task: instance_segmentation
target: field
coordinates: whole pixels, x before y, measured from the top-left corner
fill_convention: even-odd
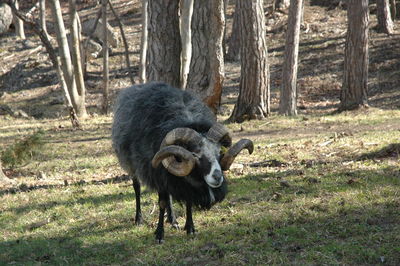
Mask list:
[[[88,102],[90,117],[82,122],[82,129],[73,130],[61,104],[51,104],[61,93],[53,81],[55,74],[46,70],[45,54],[27,56],[29,49],[18,50],[11,37],[1,39],[3,56],[14,54],[16,58],[27,58],[12,64],[7,62],[0,78],[1,86],[8,93],[0,98],[0,103],[25,111],[29,118],[0,115],[0,149],[4,151],[21,141],[41,130],[40,143],[26,160],[4,170],[14,183],[0,183],[0,265],[7,265],[149,265],[255,265],[259,264],[334,265],[400,265],[400,125],[399,34],[387,36],[371,31],[370,107],[352,112],[336,113],[340,88],[344,37],[342,33],[345,14],[343,10],[327,11],[325,7],[307,4],[305,17],[313,33],[303,37],[300,52],[299,82],[301,91],[300,114],[295,118],[276,115],[279,92],[283,32],[269,33],[273,114],[265,120],[249,121],[239,124],[225,122],[236,100],[239,72],[239,63],[226,63],[226,84],[221,111],[218,117],[231,131],[235,140],[246,137],[254,140],[255,150],[251,156],[244,151],[237,159],[235,167],[226,174],[229,184],[229,194],[225,200],[208,211],[196,211],[193,218],[197,231],[196,236],[187,236],[185,232],[166,225],[165,242],[157,245],[153,235],[158,219],[157,195],[146,189],[142,195],[145,225],[134,226],[134,194],[131,182],[119,166],[111,148],[110,131],[113,115],[100,115],[96,103],[100,97],[98,74],[95,70],[96,62],[91,66]],[[113,96],[129,82],[121,66],[117,64],[112,75]],[[133,20],[126,21],[128,34],[132,39],[134,50],[133,58],[137,58],[138,24]],[[124,18],[139,18],[136,0],[131,2],[133,7],[123,14]],[[174,203],[179,223],[182,228],[185,221],[184,206]],[[118,53],[113,58],[117,63],[123,60]],[[324,23],[318,21],[326,16],[330,18]],[[96,10],[87,9],[85,14]]]

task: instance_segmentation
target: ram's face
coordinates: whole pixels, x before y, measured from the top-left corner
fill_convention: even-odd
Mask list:
[[[247,139],[242,139],[231,147],[231,138],[229,133],[223,125],[217,123],[208,130],[207,134],[203,135],[190,128],[177,128],[169,132],[164,138],[160,146],[160,150],[155,154],[152,160],[152,166],[157,168],[161,162],[167,171],[176,176],[187,177],[189,181],[195,184],[203,180],[212,188],[216,188],[221,186],[224,180],[222,171],[227,171],[241,150],[248,149],[251,154],[253,150],[253,143]],[[220,155],[221,147],[229,148],[224,154]]]
[[[198,152],[193,153],[196,159],[196,166],[198,169],[199,174],[203,177],[205,182],[212,188],[216,188],[221,186],[224,180],[223,173],[219,161],[221,146],[208,140],[208,139],[204,138],[201,144],[201,147]]]

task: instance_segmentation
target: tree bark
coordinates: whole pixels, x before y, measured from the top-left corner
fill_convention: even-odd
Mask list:
[[[389,0],[377,0],[377,11],[378,27],[378,31],[381,32],[388,34],[393,34],[394,32],[394,27],[393,22],[391,16],[390,9]]]
[[[16,30],[16,34],[19,38],[23,40],[26,39],[25,33],[24,30],[24,25],[23,21],[14,14],[13,18],[14,22],[15,30]],[[17,10],[19,9],[19,5],[17,0],[15,0],[15,3],[14,3]]]
[[[298,59],[299,44],[300,30],[301,19],[302,5],[303,0],[291,0],[289,9],[288,26],[285,48],[283,68],[282,75],[282,83],[280,99],[279,109],[279,113],[285,115],[297,115],[297,81]]]
[[[102,0],[102,15],[103,37],[103,41],[102,39],[103,45],[102,44],[103,50],[102,49],[103,54],[103,98],[102,109],[104,114],[108,114],[109,89],[109,55],[108,48],[107,27],[108,22],[107,19],[107,8],[108,0]]]
[[[146,70],[148,81],[160,81],[165,82],[175,87],[179,87],[180,79],[180,63],[181,45],[179,29],[179,18],[178,14],[179,8],[179,0],[153,0],[148,2],[148,10],[149,14],[148,21],[149,25],[148,29],[148,62]]]
[[[369,60],[368,49],[368,29],[369,17],[368,0],[349,0],[347,9],[348,25],[345,50],[344,71],[342,88],[340,98],[341,102],[339,111],[356,109],[363,106],[368,106],[367,86],[368,82],[368,64]]]
[[[223,54],[222,43],[223,39],[224,19],[223,0],[208,0],[206,1],[195,1],[192,22],[192,56],[188,78],[187,89],[196,93],[215,113],[219,107],[221,99],[224,74]]]
[[[263,9],[263,0],[248,1],[246,0],[240,0],[238,5],[239,13],[241,44],[241,72],[239,88],[239,94],[238,99],[231,116],[229,120],[235,122],[243,122],[244,120],[265,118],[270,112],[270,97],[269,72],[267,48],[265,33],[265,19]]]
[[[240,30],[239,28],[240,24],[239,20],[238,1],[240,1],[241,0],[236,0],[235,3],[235,10],[233,16],[232,30],[231,35],[228,41],[228,49],[226,55],[226,59],[229,61],[239,61],[240,59]]]
[[[85,104],[84,100],[78,92],[74,76],[71,57],[69,47],[66,36],[65,28],[62,16],[59,0],[51,0],[50,5],[52,12],[57,40],[61,63],[61,68],[63,72],[63,75],[67,85],[72,104],[78,117],[83,117],[87,115]]]
[[[81,30],[80,27],[79,18],[76,7],[76,0],[69,0],[70,33],[72,46],[71,49],[71,59],[74,73],[73,76],[75,80],[77,90],[80,100],[84,105],[85,99],[86,90],[83,75],[81,55],[81,41],[80,34]],[[80,114],[81,118],[87,116],[86,109],[84,107]]]
[[[181,12],[180,29],[182,46],[181,61],[181,67],[180,88],[185,89],[186,87],[189,70],[190,63],[192,52],[191,37],[192,39],[191,28],[191,23],[193,11],[193,4],[194,0],[181,0]]]

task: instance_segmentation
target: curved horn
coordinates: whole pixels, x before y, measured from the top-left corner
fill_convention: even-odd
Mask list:
[[[167,134],[164,138],[160,146],[160,149],[167,146],[172,145],[179,141],[183,142],[184,143],[192,143],[196,145],[201,142],[202,138],[200,134],[194,130],[190,128],[176,128],[167,133]]]
[[[231,146],[232,142],[229,132],[226,128],[226,127],[219,123],[215,123],[209,130],[207,133],[206,137],[211,141],[217,143],[221,142],[223,145],[223,146],[227,147]]]
[[[220,161],[220,164],[223,171],[229,170],[229,169],[233,162],[235,158],[240,152],[241,150],[246,149],[248,150],[250,154],[254,151],[254,146],[252,141],[248,139],[242,139],[236,143],[225,153]]]
[[[195,164],[195,159],[191,152],[179,146],[171,145],[160,149],[155,155],[152,160],[152,165],[154,168],[158,167],[161,161],[167,171],[176,176],[185,176],[189,174],[192,170]],[[181,160],[176,160],[175,156]]]

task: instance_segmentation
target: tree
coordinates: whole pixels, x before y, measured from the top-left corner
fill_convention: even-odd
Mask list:
[[[397,15],[396,4],[396,0],[390,0],[390,4],[391,16],[393,21],[396,20]]]
[[[105,114],[109,113],[108,112],[109,84],[109,54],[108,50],[107,29],[108,22],[107,19],[107,8],[108,0],[102,0],[102,8],[101,6],[102,14],[103,38],[102,43],[103,43],[102,47],[103,47],[102,51],[103,55],[103,100],[102,109]]]
[[[303,0],[291,0],[289,9],[288,26],[285,48],[284,59],[282,75],[282,83],[280,99],[279,110],[279,114],[290,115],[297,115],[297,79],[298,59],[299,41],[301,18]]]
[[[24,29],[24,25],[23,21],[14,14],[14,19],[13,17],[14,23],[14,24],[17,36],[21,39],[26,39]],[[15,2],[14,3],[17,10],[19,9],[19,5],[17,0],[15,0]]]
[[[47,31],[46,20],[46,9],[45,4],[46,0],[39,0],[40,8],[39,16],[40,18],[40,25],[44,32],[50,40],[50,37]]]
[[[180,29],[182,46],[181,61],[181,72],[180,83],[181,81],[180,87],[184,90],[186,87],[188,75],[191,57],[192,53],[191,30],[191,23],[193,11],[193,6],[194,0],[181,0],[181,12]]]
[[[229,39],[228,40],[228,48],[226,54],[226,59],[229,61],[236,61],[240,60],[240,35],[239,37],[240,30],[239,28],[240,24],[239,20],[238,1],[240,1],[241,0],[236,0],[235,3],[235,10],[233,15],[233,19],[231,35]]]
[[[141,34],[142,32],[141,39],[140,53],[139,74],[139,79],[141,83],[145,83],[146,81],[146,58],[148,43],[148,0],[142,0],[142,27]]]
[[[148,61],[146,70],[148,81],[162,81],[167,83],[174,87],[178,87],[180,82],[180,61],[181,45],[179,29],[179,18],[178,14],[179,8],[179,0],[153,0],[148,2],[148,30]]]
[[[67,41],[65,29],[60,6],[59,0],[51,0],[50,5],[52,12],[57,40],[59,53],[60,55],[61,67],[71,100],[73,106],[78,117],[85,117],[87,114],[85,106],[85,99],[83,91],[78,91],[75,80],[69,46]]]
[[[270,112],[270,103],[269,72],[267,48],[265,33],[265,21],[263,9],[263,0],[258,0],[250,1],[244,0],[240,0],[237,7],[239,11],[241,50],[241,72],[239,88],[239,97],[229,120],[235,122],[242,122],[249,119],[261,119],[266,117]]]
[[[378,31],[388,34],[393,34],[394,32],[394,27],[393,22],[391,16],[390,9],[389,0],[377,0],[377,7]]]
[[[192,55],[187,85],[188,90],[195,92],[215,113],[219,107],[221,100],[223,80],[224,80],[224,72],[223,51],[222,47],[224,26],[224,6],[222,0],[209,0],[205,1],[194,1],[192,24]]]
[[[347,30],[345,52],[344,69],[343,82],[340,97],[340,105],[339,110],[352,110],[364,106],[368,106],[367,88],[368,80],[368,64],[369,60],[368,49],[368,29],[369,17],[368,0],[349,0],[347,10],[348,26]]]

